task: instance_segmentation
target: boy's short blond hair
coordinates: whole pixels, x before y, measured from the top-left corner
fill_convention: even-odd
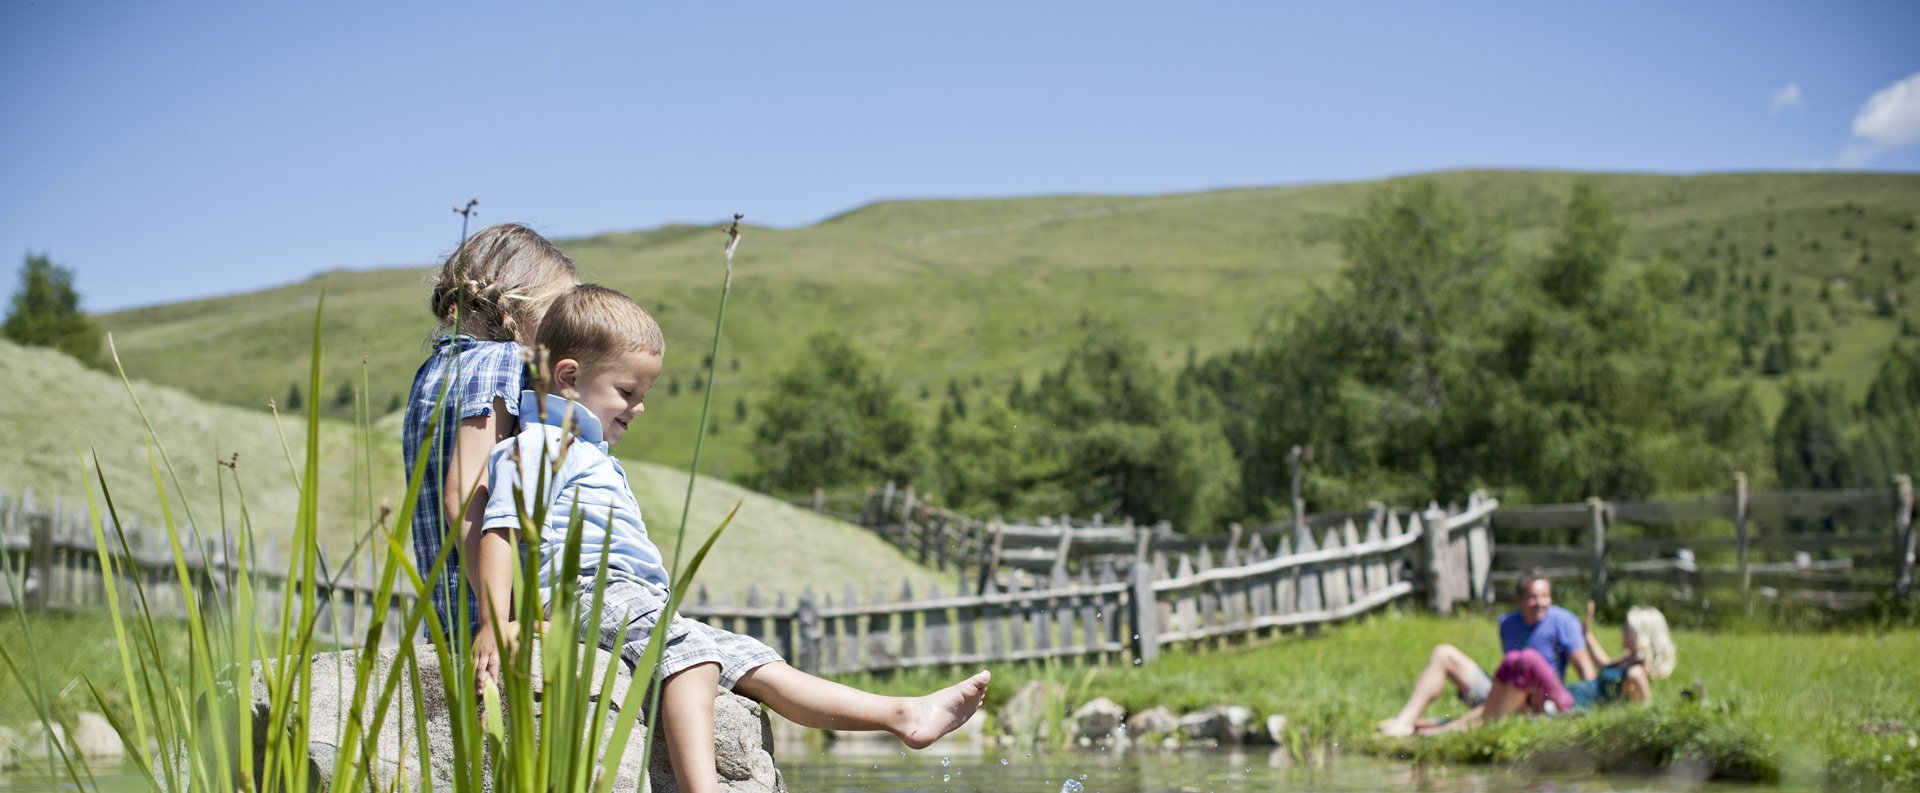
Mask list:
[[[590,368],[620,354],[638,352],[664,355],[664,337],[655,319],[635,301],[618,291],[595,284],[581,284],[555,298],[539,325],[536,345],[549,363],[567,359],[574,359],[584,368]]]

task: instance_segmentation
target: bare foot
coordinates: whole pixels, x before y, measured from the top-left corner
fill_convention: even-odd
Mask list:
[[[1405,723],[1397,719],[1389,719],[1378,723],[1378,731],[1382,736],[1395,738],[1411,736],[1415,731],[1415,725]]]
[[[990,672],[983,671],[961,682],[911,701],[907,706],[905,716],[895,734],[909,747],[916,750],[925,748],[962,725],[980,708],[990,681]]]

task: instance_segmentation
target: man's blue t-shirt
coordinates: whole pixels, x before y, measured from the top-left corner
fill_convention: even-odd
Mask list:
[[[1585,649],[1585,636],[1579,620],[1571,611],[1558,606],[1550,606],[1540,623],[1528,626],[1518,611],[1508,613],[1500,619],[1499,628],[1503,653],[1525,648],[1534,649],[1554,667],[1563,678],[1569,654]]]

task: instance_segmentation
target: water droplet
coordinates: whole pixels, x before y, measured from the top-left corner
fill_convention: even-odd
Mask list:
[[[1087,779],[1087,775],[1083,773],[1079,776],[1079,780],[1083,781]]]
[[[950,782],[952,778],[950,774],[943,774],[943,782]]]
[[[1009,761],[1002,757],[999,761],[1000,766],[1005,766],[1009,765]]]
[[[1065,781],[1060,789],[1060,793],[1085,793],[1085,787],[1081,782],[1070,779]]]
[[[951,766],[951,758],[942,756],[941,761],[942,767]]]
[[[1032,759],[1033,755],[1031,752],[1027,752],[1024,756],[1028,759]]]
[[[1133,661],[1133,664],[1138,666],[1143,664],[1143,659],[1139,658],[1135,658]]]
[[[1252,770],[1251,766],[1249,766],[1245,768],[1245,773],[1250,774],[1251,774]]]

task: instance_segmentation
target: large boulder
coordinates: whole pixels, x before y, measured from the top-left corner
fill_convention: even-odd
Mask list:
[[[436,789],[450,789],[455,767],[450,713],[444,694],[441,672],[431,646],[415,647],[421,699],[415,703],[410,680],[401,680],[379,733],[373,737],[376,785],[385,790],[395,779],[407,780],[406,789],[416,789],[421,776],[415,720],[424,717],[429,768]],[[350,717],[356,712],[370,719],[381,689],[400,659],[400,648],[384,648],[376,652],[363,704],[351,704],[358,651],[318,654],[310,659],[312,701],[306,709],[310,758],[308,773],[311,789],[319,793],[332,790],[332,772]],[[768,719],[757,703],[727,692],[716,690],[715,715],[716,766],[722,789],[734,793],[785,793],[784,781],[773,764],[773,738]],[[604,669],[618,657],[599,648],[585,648],[594,655],[590,698],[609,702],[602,737],[609,737],[632,680],[624,663],[620,663],[609,691],[601,691]],[[275,723],[261,664],[255,663],[250,690],[255,726],[256,774],[263,770],[267,725]],[[640,754],[646,738],[643,715],[613,771],[617,790],[640,790]],[[655,740],[649,777],[654,792],[677,793],[664,742]],[[544,693],[536,674],[534,695],[536,711]],[[536,646],[532,669],[542,668]]]

